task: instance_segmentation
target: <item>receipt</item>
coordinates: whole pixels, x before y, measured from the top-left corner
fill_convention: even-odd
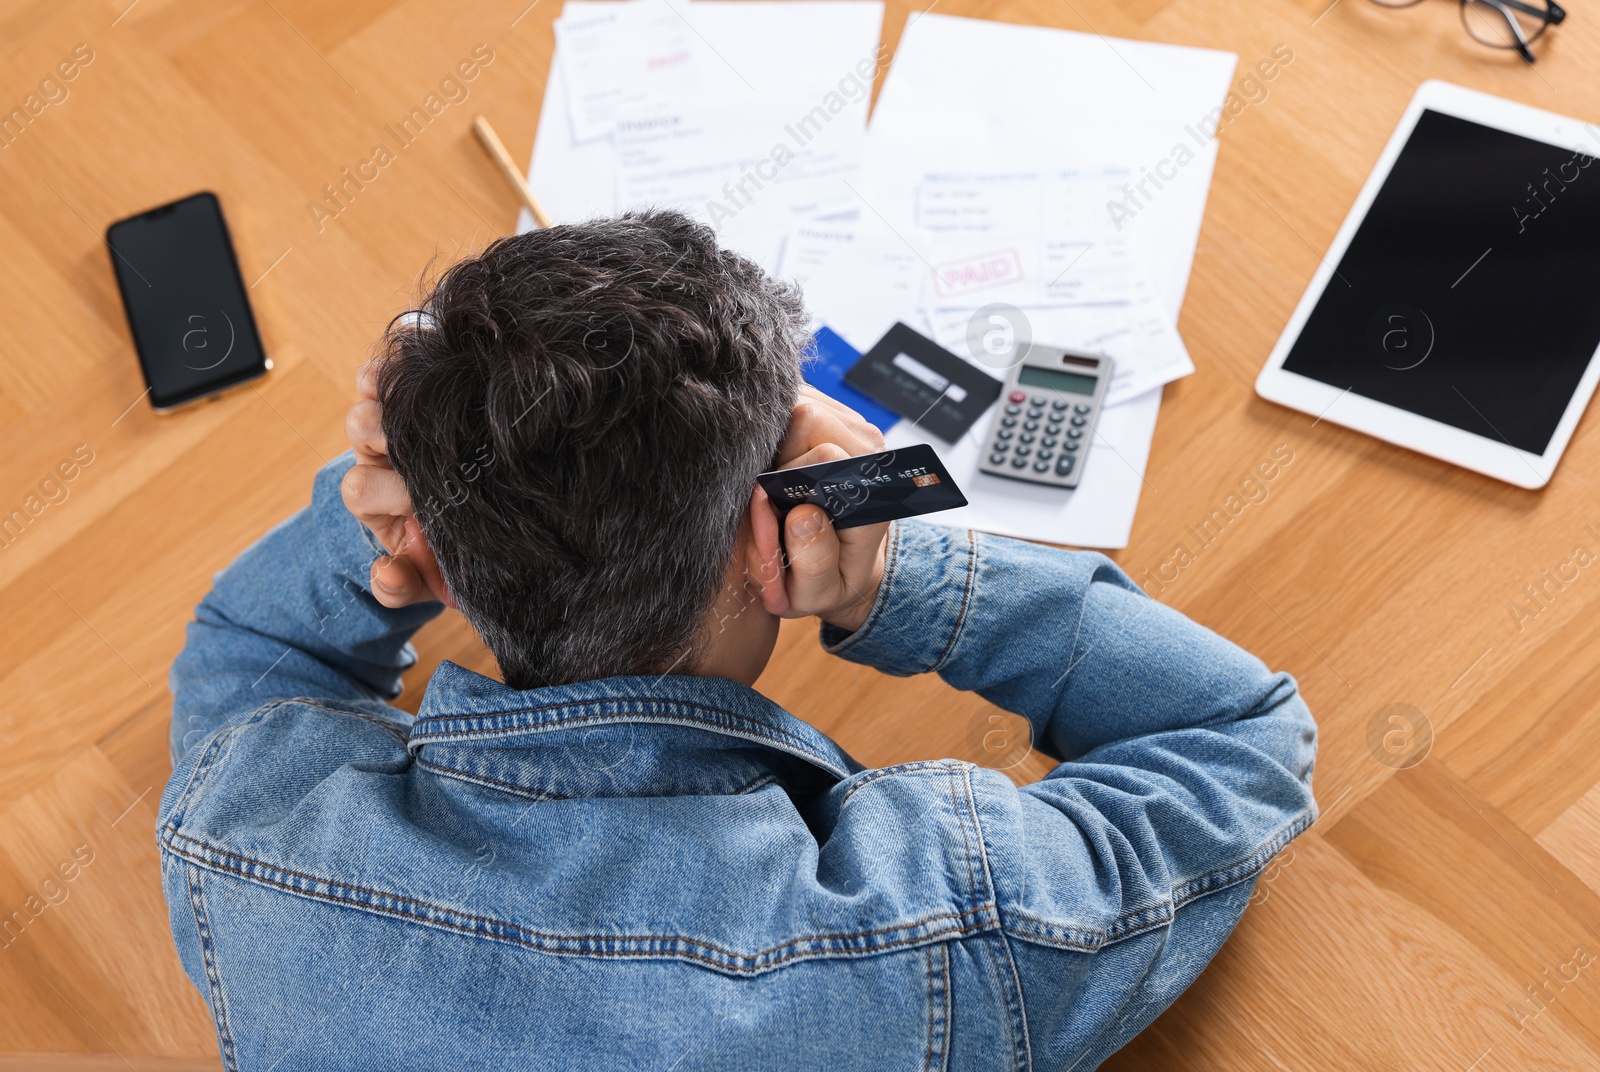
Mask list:
[[[612,135],[617,110],[663,95],[678,95],[698,89],[701,42],[688,22],[663,0],[635,0],[631,2],[584,6],[578,14],[563,14],[554,23],[559,59],[568,92],[568,112],[575,142],[584,142]]]

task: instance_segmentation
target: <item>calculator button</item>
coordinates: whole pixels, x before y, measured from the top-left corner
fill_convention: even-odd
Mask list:
[[[1010,440],[1015,434],[1011,429],[1002,427],[996,431],[996,437],[1001,440]]]
[[[1009,396],[1009,401],[1013,403],[1019,404],[1025,401],[1027,397],[1025,393],[1020,391],[1012,391]]]
[[[1068,429],[1067,435],[1073,440],[1080,439],[1083,435],[1083,430],[1076,428]]]
[[[1054,452],[1049,449],[1040,449],[1037,453],[1037,457],[1042,461],[1049,461],[1053,456]]]
[[[1063,411],[1069,408],[1069,404],[1066,400],[1058,399],[1052,402],[1052,409],[1058,411]]]
[[[1063,444],[1063,450],[1074,452],[1079,450],[1081,445],[1080,443],[1074,440],[1069,440]]]
[[[1086,426],[1087,422],[1085,417],[1081,416],[1074,416],[1071,422],[1072,426],[1080,428]]]
[[[1019,457],[1027,457],[1031,452],[1031,448],[1025,445],[1019,445],[1015,451],[1015,455]]]
[[[1021,412],[1021,406],[1012,404],[1005,407],[1005,414],[1011,416],[1015,416]]]
[[[1013,458],[1011,464],[1013,468],[1022,469],[1026,469],[1029,463],[1023,458]]]
[[[1065,455],[1056,463],[1055,470],[1056,475],[1061,476],[1069,476],[1073,472],[1075,459],[1070,455]]]
[[[1024,432],[1018,439],[1018,443],[1029,444],[1034,442],[1036,437],[1033,433]]]
[[[1041,473],[1045,473],[1050,470],[1050,466],[1048,462],[1043,461],[1039,461],[1034,464],[1034,471]]]
[[[1091,407],[1087,404],[1079,403],[1074,408],[1075,412],[1080,415],[1087,415],[1090,411]]]
[[[1048,434],[1041,440],[1041,445],[1047,448],[1056,446],[1057,441],[1056,436]],[[1047,432],[1053,431],[1055,430],[1047,430]]]
[[[1004,441],[998,440],[992,445],[991,449],[995,452],[1002,453],[1009,449],[1009,444]]]
[[[1038,430],[1039,426],[1038,421],[1030,420],[1022,424],[1025,431],[1033,432]]]
[[[1034,407],[1043,407],[1046,403],[1047,399],[1043,396],[1033,396],[1030,401]]]
[[[1036,408],[1030,408],[1027,412],[1027,416],[1031,419],[1037,420],[1043,416],[1043,412],[1042,409]]]
[[[990,465],[999,466],[1004,464],[1006,460],[1004,455],[997,453],[991,455],[988,460]]]
[[[1064,420],[1064,414],[1057,412],[1052,412],[1049,416],[1049,422],[1053,425],[1058,424]]]
[[[1002,427],[1007,428],[1014,428],[1017,424],[1017,419],[1013,416],[1007,416],[1002,418],[1001,423]]]

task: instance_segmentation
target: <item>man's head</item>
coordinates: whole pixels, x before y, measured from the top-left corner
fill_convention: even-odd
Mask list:
[[[768,278],[750,261],[718,247],[711,231],[676,213],[647,213],[541,230],[496,241],[481,256],[453,265],[429,291],[417,316],[396,319],[382,341],[378,393],[387,447],[453,597],[496,656],[509,686],[527,688],[608,676],[688,670],[708,641],[707,622],[730,573],[756,474],[770,466],[787,429],[799,387],[799,357],[809,339],[798,291]],[[740,623],[772,633],[775,621]]]

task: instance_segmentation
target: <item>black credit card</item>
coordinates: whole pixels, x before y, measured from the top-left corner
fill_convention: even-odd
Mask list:
[[[967,501],[930,445],[921,444],[889,451],[763,473],[756,478],[782,518],[794,507],[808,502],[820,506],[838,529],[875,524],[965,506]]]
[[[855,363],[843,377],[845,383],[950,443],[959,440],[980,416],[997,400],[1002,387],[1001,382],[902,323],[898,323]]]

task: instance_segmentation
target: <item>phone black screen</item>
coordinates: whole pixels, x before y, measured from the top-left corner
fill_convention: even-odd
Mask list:
[[[1529,452],[1543,454],[1600,340],[1600,166],[1588,155],[1430,110],[1424,111],[1284,362],[1284,369]]]
[[[161,410],[258,376],[265,370],[266,360],[219,202],[213,193],[203,192],[113,224],[107,231],[107,242],[135,344],[154,407]]]

